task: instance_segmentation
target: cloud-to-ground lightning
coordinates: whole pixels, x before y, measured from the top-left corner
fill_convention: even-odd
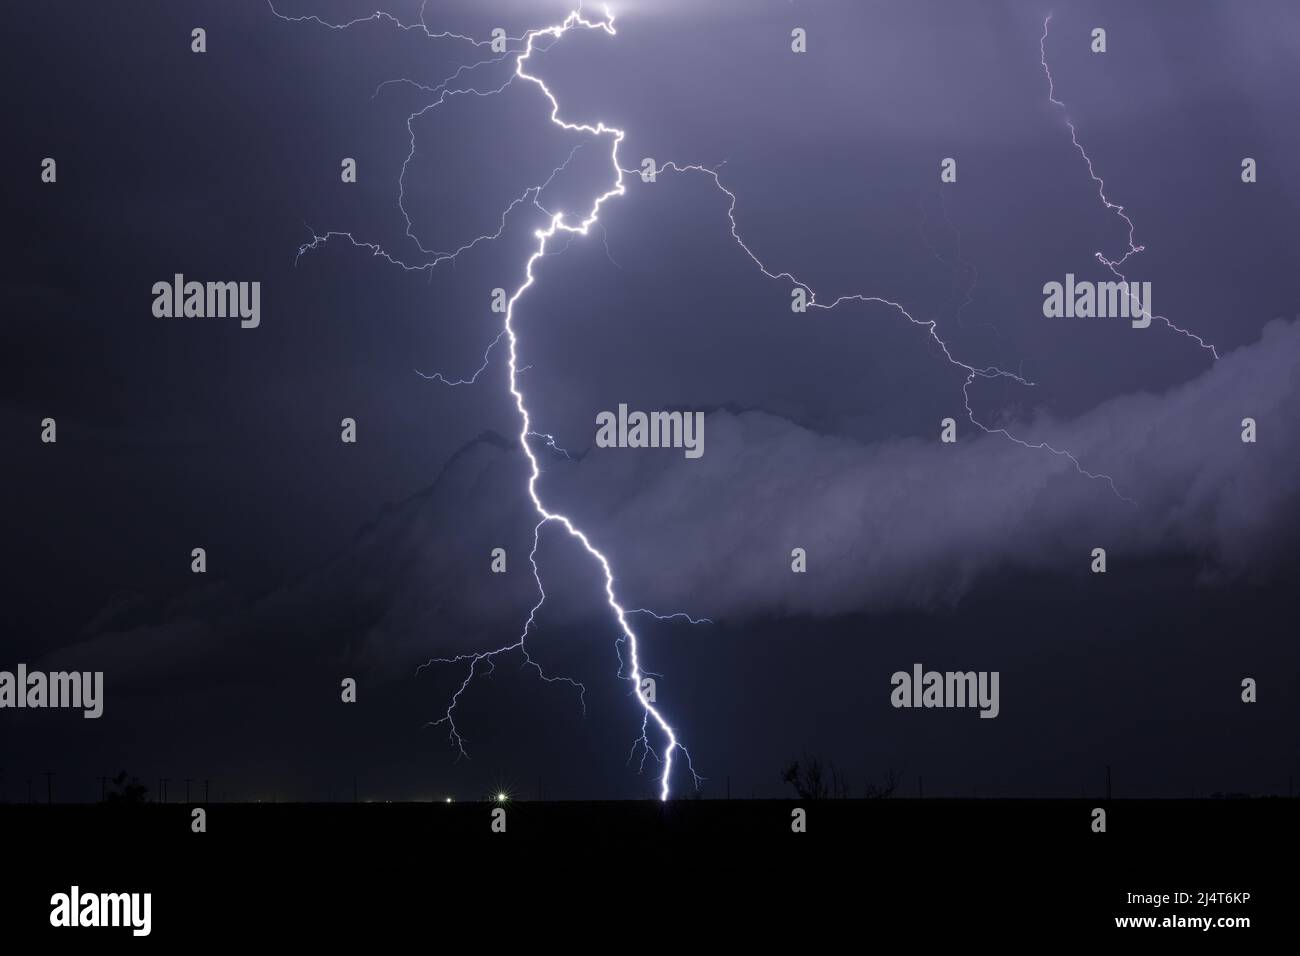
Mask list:
[[[537,488],[543,469],[531,443],[535,439],[568,459],[551,435],[535,430],[520,377],[529,366],[520,366],[516,308],[536,281],[535,266],[553,253],[552,241],[588,235],[594,225],[604,232],[598,216],[606,201],[625,194],[624,176],[640,172],[620,166],[618,152],[626,132],[603,122],[581,123],[562,119],[560,104],[545,82],[526,68],[535,50],[546,50],[572,30],[597,30],[615,36],[614,18],[607,10],[603,19],[588,19],[579,7],[558,24],[528,31],[512,51],[464,66],[433,88],[401,79],[438,98],[407,117],[411,145],[399,181],[398,204],[406,224],[406,233],[428,260],[412,264],[373,243],[359,241],[346,231],[316,234],[298,250],[298,257],[333,239],[344,240],[408,271],[430,271],[480,244],[502,237],[515,210],[526,203],[545,214],[549,225],[534,232],[536,245],[523,265],[523,279],[507,299],[501,331],[486,347],[480,367],[468,378],[449,379],[440,373],[423,376],[450,385],[472,385],[489,365],[493,351],[505,341],[507,348],[508,388],[521,424],[517,439],[528,463],[527,492],[537,515],[529,558],[539,596],[514,642],[487,651],[430,659],[421,669],[436,663],[468,665],[465,678],[450,699],[445,715],[430,724],[445,727],[461,755],[467,751],[455,718],[459,701],[478,675],[494,670],[497,657],[517,651],[545,682],[566,683],[578,690],[585,714],[585,686],[571,678],[550,676],[528,653],[527,640],[546,597],[537,558],[541,530],[554,523],[580,544],[600,570],[606,602],[617,623],[618,677],[630,681],[642,713],[641,735],[633,744],[629,759],[642,747],[642,766],[649,754],[660,762],[659,797],[667,800],[678,750],[698,787],[699,779],[675,728],[641,689],[643,670],[636,633],[628,620],[635,614],[649,614],[661,620],[682,618],[693,624],[712,623],[680,612],[665,614],[621,605],[610,560],[568,516],[548,509]],[[503,211],[496,231],[476,237],[448,254],[427,249],[418,239],[405,204],[405,177],[417,146],[412,121],[457,95],[490,96],[502,93],[518,81],[534,85],[550,104],[549,121],[563,130],[587,136],[545,182],[528,188]],[[917,318],[899,302],[880,296],[853,292],[821,302],[815,289],[788,271],[771,271],[741,237],[736,219],[737,197],[721,180],[719,167],[669,162],[658,171],[707,175],[728,201],[727,215],[733,240],[764,276],[805,290],[808,308],[829,311],[848,303],[883,306],[924,331],[949,363],[963,374],[962,396],[968,420],[985,434],[997,434],[1026,449],[1046,452],[1069,461],[1079,475],[1105,483],[1117,497],[1132,504],[1109,475],[1087,471],[1073,453],[1043,441],[1028,441],[999,426],[986,425],[978,419],[971,405],[970,390],[975,381],[998,379],[1030,388],[1036,384],[1017,373],[991,366],[977,367],[957,358],[939,332],[937,321]],[[591,141],[608,140],[614,182],[596,197],[584,217],[571,220],[563,213],[549,211],[539,200],[544,189],[568,165],[577,149]],[[454,81],[512,57],[515,67],[507,79],[484,91],[470,85],[452,87]],[[390,20],[405,30],[421,30],[430,37],[466,40],[479,47],[486,43],[450,33],[432,33],[424,23],[422,7],[420,25],[403,24],[384,13],[341,24],[330,24],[316,17],[279,17],[292,21],[312,20],[336,30],[374,20]],[[1130,252],[1115,262],[1097,256],[1119,276],[1118,267],[1142,248],[1133,244],[1133,226],[1122,208],[1110,202],[1087,160],[1105,203],[1129,223]],[[656,749],[649,740],[652,729],[663,740]]]
[[[610,189],[596,197],[587,216],[576,223],[567,223],[563,213],[553,215],[549,228],[535,231],[539,243],[524,267],[525,280],[507,301],[504,322],[509,348],[509,387],[521,420],[520,443],[529,463],[528,493],[541,519],[536,529],[533,553],[535,576],[540,590],[542,583],[535,564],[537,534],[544,523],[556,522],[578,541],[602,569],[607,602],[615,616],[628,650],[630,669],[627,676],[643,711],[643,742],[650,749],[645,732],[648,722],[654,720],[665,740],[660,752],[663,769],[660,779],[660,799],[668,800],[674,754],[680,748],[693,777],[698,781],[689,754],[662,713],[641,691],[641,673],[637,637],[628,620],[629,615],[617,598],[613,573],[608,559],[566,515],[548,510],[540,498],[536,486],[541,474],[540,464],[530,445],[531,417],[518,381],[518,340],[514,325],[514,307],[535,281],[534,264],[546,254],[548,242],[559,233],[586,235],[597,219],[602,205],[609,199],[624,193],[623,172],[618,162],[618,147],[625,135],[623,130],[598,122],[595,126],[561,120],[559,102],[543,81],[525,70],[538,38],[549,36],[558,39],[573,28],[600,29],[614,36],[613,17],[607,12],[603,21],[589,21],[578,11],[574,11],[559,25],[530,31],[526,36],[525,48],[516,61],[515,75],[537,85],[551,105],[550,121],[568,131],[610,138],[614,182]]]
[[[1146,247],[1135,242],[1136,227],[1123,205],[1113,202],[1107,195],[1104,181],[1096,172],[1092,159],[1078,139],[1077,129],[1067,112],[1064,118],[1070,132],[1072,143],[1086,164],[1089,176],[1097,186],[1098,195],[1107,210],[1114,212],[1127,226],[1127,250],[1117,259],[1112,260],[1099,250],[1094,253],[1096,259],[1121,281],[1128,283],[1127,277],[1119,270],[1131,257],[1144,251]],[[1040,39],[1040,62],[1048,82],[1049,102],[1063,111],[1067,109],[1064,102],[1056,98],[1054,80],[1047,60],[1045,47],[1052,15],[1048,13],[1043,24],[1043,33]],[[1200,336],[1175,324],[1164,315],[1154,315],[1140,307],[1141,317],[1160,321],[1172,330],[1195,341],[1201,348],[1209,351],[1216,361],[1220,355],[1213,344],[1208,343]],[[1130,298],[1140,306],[1140,303],[1130,290]]]
[[[481,242],[501,236],[508,216],[521,203],[529,200],[550,217],[548,228],[535,230],[537,245],[525,263],[523,281],[507,299],[502,332],[486,349],[483,364],[470,378],[452,381],[439,374],[431,376],[451,385],[472,384],[487,365],[492,350],[505,336],[508,346],[509,389],[521,422],[518,440],[529,464],[528,495],[539,517],[534,532],[530,561],[539,596],[515,642],[486,652],[431,659],[422,667],[437,663],[468,663],[468,671],[443,717],[431,724],[448,726],[450,736],[463,756],[465,742],[455,722],[456,706],[482,667],[494,669],[496,657],[517,650],[546,682],[567,682],[579,690],[585,711],[585,686],[567,677],[550,677],[528,654],[526,640],[546,596],[537,559],[541,529],[550,522],[559,525],[584,548],[601,569],[606,600],[621,633],[615,646],[628,648],[626,672],[621,649],[619,674],[629,680],[642,711],[642,733],[632,747],[643,746],[645,754],[654,754],[663,766],[659,784],[660,800],[668,800],[675,754],[680,751],[697,787],[700,781],[685,747],[661,710],[641,690],[642,670],[636,633],[628,621],[631,614],[641,612],[625,610],[617,596],[613,572],[608,558],[568,516],[547,509],[536,488],[542,470],[530,441],[541,437],[549,447],[566,455],[551,436],[534,431],[521,382],[514,308],[535,281],[534,266],[547,255],[550,242],[558,236],[587,235],[607,199],[624,194],[623,172],[618,162],[618,147],[625,135],[623,130],[598,122],[595,126],[561,119],[559,103],[543,80],[525,69],[539,41],[557,41],[572,29],[600,30],[614,36],[613,17],[607,11],[604,20],[591,20],[575,9],[559,24],[529,31],[515,57],[513,76],[492,90],[450,89],[451,79],[469,71],[462,69],[438,86],[439,99],[408,117],[412,146],[402,170],[399,204],[407,224],[407,235],[433,260],[411,266],[374,244],[358,242],[348,233],[317,234],[299,250],[299,256],[331,238],[342,238],[407,270],[429,270]],[[502,92],[517,79],[535,84],[550,104],[549,121],[565,130],[609,139],[614,182],[610,188],[595,198],[586,217],[569,223],[563,213],[550,213],[538,201],[543,188],[572,160],[573,152],[542,186],[530,187],[504,211],[497,233],[479,237],[450,254],[432,253],[416,239],[404,202],[404,179],[416,146],[412,120],[460,93],[487,96]],[[648,739],[652,723],[664,739],[657,751]],[[377,15],[341,25],[324,24],[338,29],[381,18]]]

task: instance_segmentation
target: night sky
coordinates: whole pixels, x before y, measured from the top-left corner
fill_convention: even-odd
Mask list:
[[[1255,3],[1059,3],[1044,46],[1063,108],[1052,105],[1038,45],[1050,6],[1037,2],[648,2],[614,4],[617,33],[571,32],[528,62],[561,102],[563,119],[627,130],[618,158],[712,166],[735,198],[738,236],[772,273],[790,272],[820,294],[877,296],[902,304],[961,364],[995,366],[1036,384],[981,377],[968,390],[985,435],[966,417],[963,369],[893,307],[855,301],[792,313],[790,280],[768,278],[731,235],[730,200],[707,174],[631,176],[588,235],[557,243],[516,306],[520,377],[536,427],[569,456],[535,443],[547,507],[563,512],[608,556],[625,607],[684,612],[712,623],[632,617],[659,704],[690,750],[706,796],[786,795],[781,769],[807,753],[844,769],[858,788],[893,771],[928,796],[1075,797],[1102,787],[1108,764],[1117,797],[1286,793],[1300,715],[1292,578],[1300,562],[1300,7]],[[373,243],[410,267],[494,233],[515,199],[573,154],[543,193],[546,208],[581,213],[610,186],[609,141],[556,128],[537,86],[517,81],[492,97],[429,92],[488,50],[379,19],[333,30],[318,21],[289,22],[263,3],[28,4],[0,62],[10,133],[0,154],[4,198],[0,669],[105,671],[105,712],[0,711],[0,800],[55,771],[57,799],[92,800],[101,774],[214,780],[214,798],[304,800],[473,798],[498,790],[552,799],[645,798],[657,792],[657,769],[628,750],[641,731],[597,565],[557,524],[544,526],[537,561],[548,596],[527,638],[546,673],[585,683],[547,683],[516,652],[462,694],[456,717],[469,760],[437,721],[467,673],[430,660],[514,643],[537,599],[528,553],[536,523],[500,344],[474,383],[455,387],[428,377],[470,378],[501,329],[491,289],[515,290],[547,217],[529,201],[504,217],[502,234],[430,269],[404,269],[356,243]],[[1127,246],[1127,225],[1099,197],[1066,118],[1146,248],[1124,265],[1152,287],[1156,312],[1214,346],[1154,323],[1043,317],[1042,284],[1104,280]],[[893,709],[889,675],[919,663],[1001,673],[1001,713]],[[706,411],[705,452],[596,448],[594,416],[628,407]],[[261,282],[261,322],[153,317],[152,284],[187,279]],[[428,26],[486,39],[500,25],[512,37],[564,19],[561,3],[428,3]],[[373,3],[276,0],[284,18],[314,15],[333,24],[373,14]],[[515,57],[462,74],[453,88],[496,89],[510,77]],[[408,26],[420,22],[418,3],[385,8]],[[957,444],[941,444],[939,421],[957,419]],[[1242,703],[1240,680],[1259,680],[1259,702]],[[358,183],[340,182],[340,160],[358,160]],[[207,53],[190,52],[190,29],[207,29]],[[1108,572],[1090,573],[1091,549],[1107,549]],[[57,419],[58,443],[40,442],[42,418]],[[808,53],[790,51],[790,30],[807,29]],[[358,442],[340,442],[340,419],[357,420]],[[790,572],[791,548],[809,553],[806,574]],[[1107,29],[1108,52],[1089,51],[1091,30]],[[507,574],[492,574],[491,549],[506,548]],[[1258,183],[1241,182],[1241,159],[1258,161]],[[358,702],[340,702],[340,680],[354,677]],[[1242,418],[1258,421],[1258,442],[1240,441]],[[58,182],[40,182],[44,157],[57,159]],[[206,549],[208,570],[190,573],[191,549]],[[941,184],[940,162],[955,157],[959,177]]]

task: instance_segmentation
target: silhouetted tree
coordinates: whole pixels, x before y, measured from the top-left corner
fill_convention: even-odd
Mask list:
[[[792,760],[782,773],[782,780],[794,788],[799,798],[805,800],[816,800],[825,799],[828,795],[828,789],[825,781],[821,763],[818,758],[805,756],[802,760],[796,759]]]
[[[792,759],[782,772],[782,780],[791,786],[801,800],[850,799],[853,795],[853,785],[847,774],[843,773],[831,762],[823,763],[818,757],[805,755],[802,759]],[[901,774],[891,769],[879,783],[868,779],[864,796],[869,799],[880,799],[889,797],[896,791],[901,781]]]
[[[111,779],[111,790],[107,793],[106,802],[113,804],[143,804],[147,796],[147,787],[134,777],[128,778],[127,771],[123,770]]]
[[[865,798],[870,799],[882,799],[890,797],[897,789],[901,781],[901,774],[891,768],[879,784],[869,779],[865,789]]]
[[[830,798],[843,799],[851,796],[851,785],[846,777],[833,763],[823,764],[819,757],[806,755],[801,759],[792,759],[782,773],[782,780],[793,787],[799,798],[805,800],[820,800]]]

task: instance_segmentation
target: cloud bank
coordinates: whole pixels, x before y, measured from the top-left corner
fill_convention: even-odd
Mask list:
[[[1069,575],[1086,585],[1094,546],[1107,549],[1109,575],[1139,573],[1144,558],[1185,555],[1201,569],[1193,584],[1272,574],[1294,549],[1300,500],[1300,461],[1294,437],[1300,424],[1300,320],[1266,325],[1260,341],[1227,355],[1196,379],[1160,395],[1136,394],[1116,398],[1073,420],[1037,419],[1007,426],[1018,436],[1071,449],[1085,466],[1109,473],[1134,506],[1115,496],[1107,482],[1086,478],[1066,458],[1024,447],[966,424],[953,445],[914,438],[866,444],[817,433],[768,413],[716,411],[706,417],[707,451],[694,461],[673,450],[594,449],[576,461],[547,458],[542,491],[550,507],[572,515],[612,560],[626,605],[740,621],[769,614],[821,616],[956,604],[983,580],[1032,572]],[[348,661],[397,677],[418,660],[511,642],[537,596],[527,556],[535,517],[522,492],[524,461],[510,440],[487,436],[463,448],[429,489],[385,510],[338,554],[301,577],[258,597],[236,596],[215,585],[159,602],[133,598],[103,612],[72,645],[50,655],[48,666],[107,669],[145,682],[177,669],[236,672],[246,654],[307,666]],[[542,537],[544,582],[553,599],[537,624],[553,634],[602,612],[589,558],[554,524]],[[488,553],[500,545],[510,554],[510,574],[491,574]],[[807,552],[807,573],[792,574],[790,551],[797,546]],[[1242,443],[1241,420],[1256,419],[1258,442]]]

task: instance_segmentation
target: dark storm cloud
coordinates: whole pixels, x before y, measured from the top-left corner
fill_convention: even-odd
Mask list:
[[[500,642],[499,628],[522,622],[535,598],[535,587],[526,570],[533,525],[517,492],[521,473],[503,440],[488,435],[463,449],[428,489],[377,514],[340,552],[288,583],[257,594],[240,593],[219,580],[172,595],[126,594],[115,597],[71,644],[53,654],[51,661],[88,661],[80,667],[106,670],[127,690],[182,676],[212,683],[246,679],[260,667],[268,671],[346,662],[385,676],[406,675],[409,662]],[[499,546],[515,556],[517,573],[504,579],[490,574],[490,551]]]
[[[1266,577],[1295,545],[1294,521],[1300,501],[1300,461],[1287,439],[1300,425],[1300,320],[1267,324],[1260,342],[1228,354],[1197,379],[1164,393],[1121,396],[1069,422],[1043,417],[1006,426],[1019,437],[1071,450],[1085,466],[1107,471],[1134,506],[1117,498],[1106,481],[1081,476],[1068,459],[963,425],[957,445],[918,439],[866,443],[820,434],[767,412],[718,410],[706,417],[706,454],[692,462],[669,450],[594,449],[575,462],[546,458],[548,501],[575,517],[612,559],[626,606],[743,619],[773,614],[827,616],[857,611],[956,605],[980,579],[1045,567],[1074,578],[1087,574],[1093,546],[1107,549],[1110,575],[1123,575],[1144,558],[1191,556],[1207,582]],[[170,668],[219,652],[228,658],[242,647],[346,660],[398,677],[394,664],[510,643],[537,595],[526,560],[533,521],[520,491],[524,462],[512,441],[487,437],[465,448],[427,491],[379,515],[342,553],[296,583],[248,602],[197,596],[176,604],[154,625],[113,633],[116,615],[104,615],[95,638],[65,649],[75,666],[149,672],[165,646]],[[596,597],[596,568],[555,532],[543,540],[545,581],[588,575]],[[514,573],[500,579],[488,572],[488,554],[497,545],[512,555]],[[799,576],[789,570],[791,547],[807,550],[809,571]],[[1258,443],[1241,442],[1241,419],[1258,421]],[[563,599],[547,613],[571,622],[577,612]]]
[[[971,391],[979,418],[1073,451],[1087,469],[1111,474],[1135,509],[1062,459],[962,425],[957,446],[937,443],[939,417],[960,414],[960,375],[915,327],[882,309],[793,317],[785,284],[765,279],[727,234],[726,197],[701,175],[638,182],[602,212],[602,231],[545,260],[516,320],[530,410],[579,460],[546,455],[541,490],[609,555],[625,605],[715,616],[717,628],[637,621],[666,698],[709,772],[774,788],[778,763],[804,746],[847,754],[887,747],[948,776],[950,793],[994,784],[1006,792],[1075,791],[1078,762],[1123,762],[1127,728],[1186,713],[1189,725],[1135,742],[1151,792],[1185,791],[1179,742],[1232,731],[1228,749],[1194,758],[1206,783],[1247,761],[1272,769],[1271,748],[1295,722],[1290,703],[1240,735],[1219,677],[1241,667],[1295,674],[1293,645],[1269,618],[1290,599],[1277,574],[1296,543],[1297,322],[1263,323],[1300,303],[1293,176],[1296,5],[1076,4],[1058,10],[1048,48],[1061,94],[1109,185],[1138,221],[1134,279],[1155,280],[1159,310],[1221,346],[1220,364],[1170,332],[1043,320],[1041,283],[1096,270],[1094,251],[1122,248],[1124,225],[1101,203],[1048,92],[1038,59],[1041,3],[630,2],[613,2],[620,32],[573,35],[535,61],[573,121],[605,120],[627,128],[623,158],[725,164],[742,235],[773,269],[794,271],[823,294],[886,294],[938,326],[962,361],[1024,371],[1035,390],[982,381]],[[533,631],[538,659],[589,680],[590,722],[569,693],[505,665],[465,699],[479,763],[466,767],[424,721],[439,714],[465,671],[417,663],[514,641],[538,595],[527,559],[535,520],[500,348],[475,386],[449,389],[412,371],[470,375],[500,328],[486,293],[519,283],[538,214],[521,210],[504,234],[433,273],[406,273],[342,241],[294,257],[313,230],[344,230],[420,261],[396,203],[411,114],[429,99],[397,76],[433,86],[476,54],[378,21],[345,31],[274,19],[263,4],[148,2],[127,18],[109,4],[78,11],[25,7],[4,72],[21,144],[0,158],[14,210],[4,264],[0,410],[9,498],[1,514],[8,661],[106,673],[106,718],[62,732],[29,719],[0,764],[78,768],[88,797],[104,759],[162,773],[207,760],[250,794],[283,772],[298,775],[297,794],[337,796],[342,764],[404,777],[489,774],[490,760],[564,779],[579,796],[639,793],[623,760],[636,712],[619,682],[597,566],[554,525],[543,532],[541,572],[550,598]],[[404,196],[420,239],[440,248],[496,228],[502,208],[584,142],[550,200],[567,207],[609,185],[601,148],[548,126],[540,91],[519,83],[495,99],[464,98],[421,116]],[[1021,696],[978,739],[913,730],[866,688],[921,647],[1005,671]],[[255,332],[151,319],[149,284],[177,273],[264,282],[266,319]],[[708,408],[705,454],[591,449],[595,413],[623,401],[640,408]],[[430,25],[482,36],[499,24],[513,35],[564,15],[565,3],[428,4]],[[1034,588],[1071,660],[1026,656],[1020,597]],[[373,13],[365,1],[285,0],[285,12],[344,20]],[[361,709],[338,704],[343,673],[366,682]],[[1147,621],[1103,642],[1139,593]],[[962,179],[938,195],[938,159],[958,155]],[[1085,39],[1098,22],[1110,28],[1111,52],[1093,57]],[[60,157],[58,188],[35,182],[37,159]],[[208,585],[188,571],[194,545],[209,549]],[[58,416],[58,446],[37,442],[42,416]],[[1260,182],[1238,181],[1241,155],[1260,159]],[[792,25],[809,28],[809,55],[789,52]],[[338,182],[341,156],[359,158],[360,182]],[[209,28],[209,54],[188,52],[194,24]],[[1086,571],[1096,546],[1110,553],[1104,580]],[[359,444],[338,442],[344,414],[359,421]],[[1116,656],[1129,668],[1128,707],[1116,689]],[[1244,416],[1259,420],[1259,444],[1239,443]],[[510,573],[490,574],[493,547],[508,549]],[[793,546],[809,550],[809,573],[789,572]],[[1061,765],[1036,776],[1046,738]],[[967,296],[961,258],[979,268],[972,301]],[[419,0],[390,5],[415,23]]]
[[[594,451],[577,469],[565,496],[609,544],[626,591],[653,605],[713,615],[834,614],[867,607],[925,606],[957,601],[979,577],[1037,566],[1078,574],[1086,571],[1092,546],[1107,548],[1112,575],[1138,557],[1187,554],[1201,560],[1207,574],[1232,576],[1265,571],[1294,544],[1293,520],[1300,496],[1300,460],[1290,439],[1300,422],[1300,322],[1279,320],[1267,325],[1260,341],[1227,355],[1199,378],[1160,394],[1119,396],[1074,419],[1005,423],[1015,436],[1072,451],[1086,469],[1110,474],[1133,507],[1114,497],[1107,482],[1083,477],[1064,457],[1025,448],[963,422],[956,446],[930,439],[862,443],[818,434],[763,412],[715,412],[706,419],[706,454],[694,463],[672,453],[627,450]],[[796,546],[808,550],[808,574],[791,574],[789,551]],[[1257,419],[1261,438],[1255,445],[1240,441],[1242,418]]]

